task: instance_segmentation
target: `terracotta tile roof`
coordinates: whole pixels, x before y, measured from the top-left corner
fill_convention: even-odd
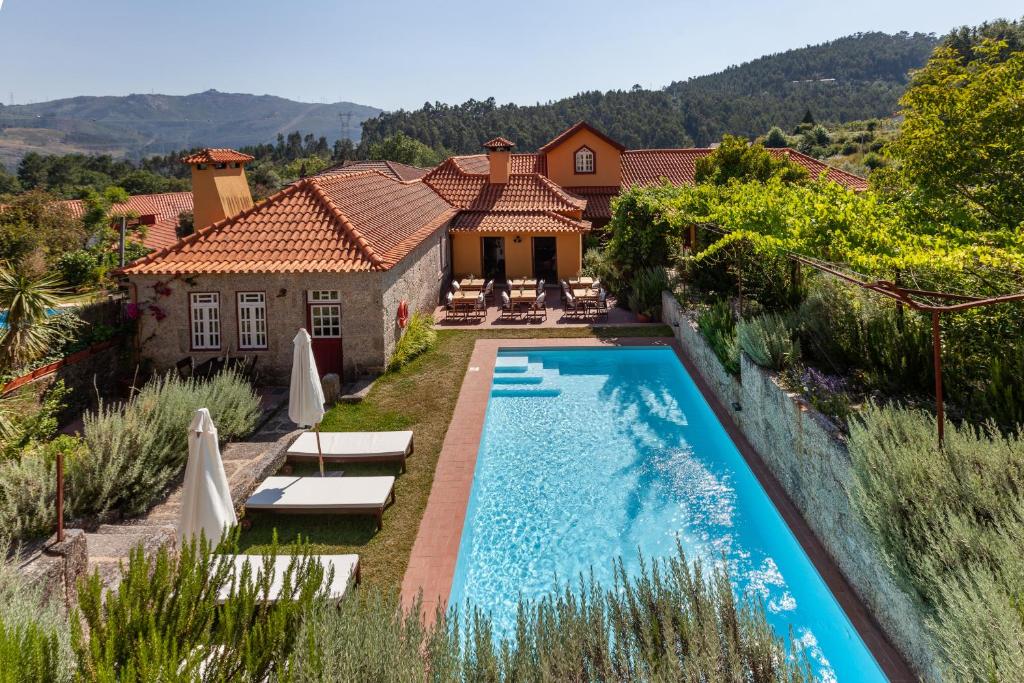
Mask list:
[[[497,149],[510,148],[515,146],[515,143],[503,137],[499,136],[482,143],[482,147],[489,149]]]
[[[178,241],[177,232],[178,218],[181,213],[193,211],[193,196],[191,191],[139,195],[133,195],[125,202],[114,205],[111,211],[113,216],[129,215],[140,217],[153,216],[155,223],[145,226],[145,235],[141,240],[142,245],[153,250],[165,248]],[[86,213],[86,203],[81,200],[68,200],[60,202],[74,217],[81,218]]]
[[[706,156],[712,150],[706,149],[653,149],[651,150],[629,150],[623,153],[621,158],[622,172],[622,183],[624,187],[641,186],[660,183],[663,177],[674,184],[695,184],[695,160]]]
[[[610,219],[612,214],[610,204],[612,199],[620,193],[621,188],[617,186],[582,186],[578,187],[567,187],[566,190],[587,200],[587,206],[583,214],[583,218],[588,220],[601,219]]]
[[[481,211],[469,212],[465,211],[459,213],[452,224],[451,231],[458,232],[583,232],[590,230],[591,226],[588,221],[578,221],[554,212],[523,212]]]
[[[213,163],[240,162],[246,162],[253,161],[255,157],[227,148],[206,148],[198,152],[183,158],[181,161],[186,164]]]
[[[808,170],[809,174],[812,179],[820,176],[823,171],[826,178],[856,191],[863,191],[869,189],[869,182],[864,178],[831,166],[819,160],[804,154],[796,150],[788,148],[773,149],[767,150],[776,158],[783,156],[787,157],[792,161],[801,165]]]
[[[455,159],[448,159],[424,177],[424,181],[451,204],[461,209],[472,210],[517,211],[549,211],[572,212],[585,210],[586,201],[567,192],[545,176],[537,173],[514,173],[510,175],[507,183],[491,184],[486,173],[466,173]]]
[[[429,169],[422,168],[398,162],[383,160],[362,160],[358,161],[350,160],[341,165],[326,169],[316,174],[318,177],[340,173],[350,173],[375,170],[401,181],[409,181],[421,178],[428,173]]]
[[[592,133],[620,151],[625,151],[625,146],[605,134],[584,121],[580,121],[571,127],[561,133],[549,142],[539,148],[539,152],[545,152],[559,144],[580,130],[586,130]]]
[[[546,158],[543,154],[513,153],[510,159],[510,167],[511,173],[537,173],[546,174]],[[456,164],[464,171],[468,173],[474,173],[485,174],[489,173],[489,161],[486,154],[477,154],[452,157]]]
[[[220,221],[185,238],[170,247],[142,259],[125,270],[127,274],[162,274],[309,272],[345,272],[383,270],[390,268],[454,215],[455,211],[421,181],[401,182],[375,171],[306,178],[297,182],[237,216]]]
[[[622,175],[624,187],[651,185],[659,183],[664,178],[675,184],[695,184],[696,160],[707,156],[714,151],[710,148],[690,148],[688,149],[662,149],[628,150],[622,154]],[[868,189],[868,181],[852,174],[842,171],[792,149],[781,148],[768,150],[775,158],[786,157],[807,169],[812,178],[817,178],[823,171],[829,179],[856,191]]]

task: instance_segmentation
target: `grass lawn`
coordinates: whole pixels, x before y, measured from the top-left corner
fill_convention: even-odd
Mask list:
[[[402,369],[379,378],[364,401],[358,404],[338,404],[329,411],[322,424],[323,431],[369,431],[411,429],[415,434],[415,454],[407,460],[407,472],[399,477],[396,484],[396,503],[385,511],[383,529],[375,534],[372,519],[323,515],[263,515],[255,517],[252,528],[242,533],[239,545],[248,552],[258,552],[267,548],[276,532],[279,544],[290,544],[301,538],[310,544],[313,553],[357,553],[361,556],[363,584],[395,592],[399,589],[431,488],[434,471],[475,342],[482,338],[611,337],[672,337],[671,329],[660,324],[647,327],[478,330],[438,330],[438,345]],[[349,475],[398,474],[398,465],[329,465]],[[318,471],[317,464],[296,466],[296,473],[313,474]]]

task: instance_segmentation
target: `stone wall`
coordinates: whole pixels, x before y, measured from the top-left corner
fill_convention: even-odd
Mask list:
[[[741,381],[726,373],[694,322],[669,292],[663,293],[663,317],[672,327],[686,354],[726,409],[736,402],[742,409],[729,411],[734,421],[788,494],[835,563],[890,639],[914,668],[928,680],[941,680],[938,650],[924,627],[924,607],[898,586],[893,574],[879,557],[871,534],[852,505],[854,471],[845,440],[832,422],[809,405],[803,398],[782,388],[774,374],[756,365],[744,353],[741,359]]]
[[[447,286],[451,274],[449,257],[447,267],[442,270],[441,259],[442,237],[449,228],[446,223],[424,241],[395,267],[383,274],[383,291],[381,311],[382,318],[384,357],[389,359],[401,334],[397,318],[398,305],[404,300],[408,302],[410,315],[416,312],[432,314],[440,300],[442,290]]]
[[[160,321],[148,310],[141,311],[137,334],[137,349],[141,357],[150,360],[158,371],[168,369],[183,357],[191,356],[197,364],[212,357],[257,355],[257,369],[264,381],[271,383],[287,383],[292,361],[292,340],[297,330],[306,326],[306,298],[308,289],[338,289],[342,300],[342,337],[344,370],[347,377],[383,368],[386,358],[380,318],[383,273],[304,273],[300,274],[258,274],[205,275],[186,278],[178,277],[136,276],[131,279],[134,288],[132,301],[156,304],[166,315]],[[194,351],[190,349],[189,296],[191,292],[218,292],[220,296],[221,349],[209,351]],[[266,350],[239,349],[236,292],[266,292],[268,343]],[[159,284],[166,295],[157,293],[154,285]]]

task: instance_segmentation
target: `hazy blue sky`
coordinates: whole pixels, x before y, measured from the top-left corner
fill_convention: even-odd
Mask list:
[[[150,93],[186,94],[211,88],[233,92],[268,93],[305,101],[347,100],[388,108],[416,108],[426,101],[461,102],[473,96],[527,104],[573,94],[581,90],[627,88],[636,83],[653,88],[768,54],[866,30],[944,32],[955,26],[999,17],[1018,18],[1024,10],[1020,0],[859,0],[847,3],[805,0],[720,0],[716,1],[600,0],[561,3],[554,0],[458,1],[194,0],[0,0],[0,101],[22,103],[79,95]]]

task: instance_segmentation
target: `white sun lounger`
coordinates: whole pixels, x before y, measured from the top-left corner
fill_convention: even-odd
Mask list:
[[[360,571],[359,556],[355,554],[343,555],[313,555],[310,560],[318,562],[323,566],[325,586],[328,600],[340,600],[351,585],[360,583]],[[288,555],[277,555],[271,565],[273,573],[266,602],[274,603],[279,599],[285,573],[293,558]],[[258,573],[267,567],[266,558],[260,555],[247,555],[242,554],[233,556],[233,563],[230,570],[232,578],[241,576],[245,561],[249,563],[252,580],[256,579]],[[219,602],[225,601],[230,593],[231,579],[220,589]],[[328,576],[333,568],[333,577]],[[330,578],[330,583],[325,583]]]
[[[286,513],[324,513],[362,515],[371,515],[376,517],[378,528],[382,525],[383,510],[394,501],[395,476],[349,477],[324,477],[272,476],[263,481],[245,503],[245,509]]]
[[[388,462],[393,461],[401,463],[401,471],[405,472],[405,459],[413,453],[413,431],[387,431],[385,432],[320,432],[320,444],[325,462]],[[303,432],[289,448],[286,455],[288,460],[318,460],[316,433],[312,432]]]

